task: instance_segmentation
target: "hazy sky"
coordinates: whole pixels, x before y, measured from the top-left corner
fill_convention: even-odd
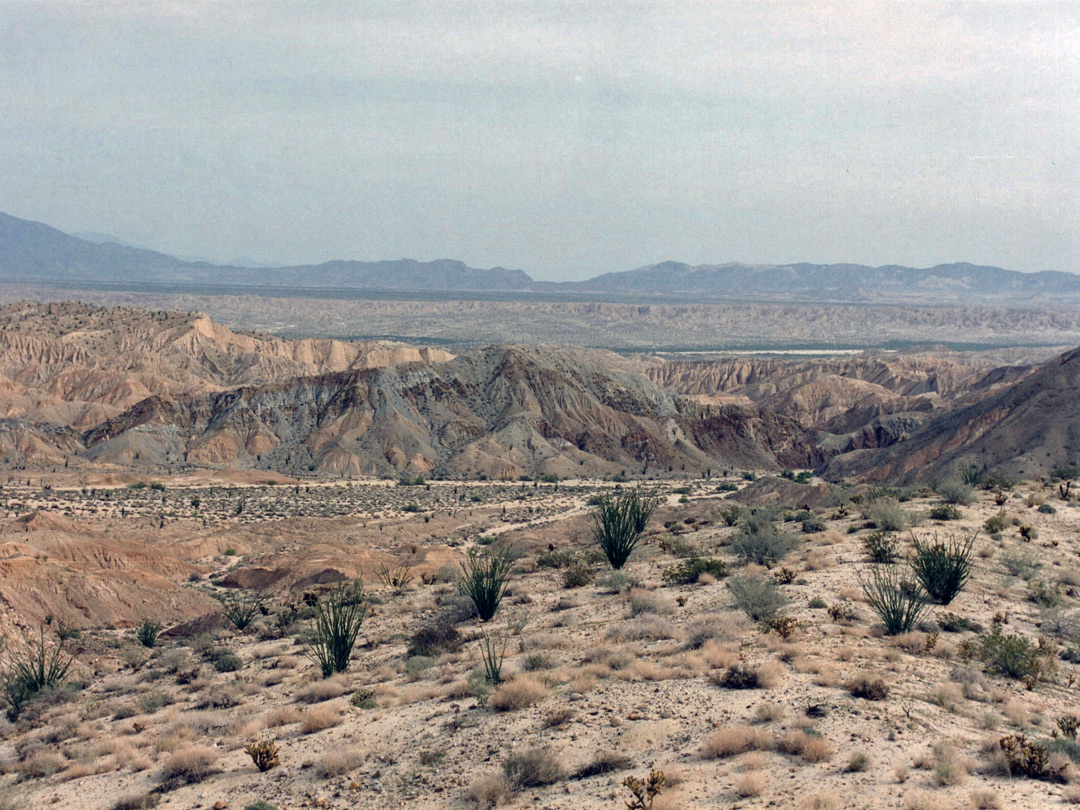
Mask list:
[[[696,263],[789,261],[930,264],[962,260],[1028,270],[1080,268],[1080,2],[903,2],[816,2],[456,0],[354,2],[208,0],[0,2],[0,210],[69,230],[106,232],[175,254],[304,262],[341,258],[457,258],[475,266],[520,267],[541,278],[579,277],[671,259]]]

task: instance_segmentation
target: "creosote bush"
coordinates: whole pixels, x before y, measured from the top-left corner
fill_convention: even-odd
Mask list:
[[[308,656],[319,666],[322,677],[327,678],[337,673],[347,671],[351,661],[352,651],[368,611],[361,582],[357,580],[349,584],[341,583],[316,602],[312,637],[308,646]]]
[[[664,570],[662,575],[665,582],[670,585],[691,584],[696,583],[703,574],[718,579],[726,577],[728,572],[726,563],[720,559],[696,557],[685,561],[679,565]]]
[[[638,488],[614,497],[601,496],[597,509],[593,514],[593,539],[601,548],[613,569],[617,570],[623,567],[640,541],[641,536],[658,502],[656,498],[644,495]]]
[[[894,534],[882,531],[873,533],[863,539],[864,546],[872,562],[880,564],[891,564],[899,558],[899,544]]]
[[[508,582],[514,566],[513,552],[510,546],[497,551],[486,550],[484,551],[470,550],[466,561],[461,564],[462,576],[458,583],[458,590],[474,602],[480,621],[487,622],[494,616],[505,593]]]
[[[757,621],[774,616],[786,605],[788,601],[773,578],[759,575],[747,575],[730,578],[726,585],[734,598],[736,606],[741,609],[752,619]]]
[[[780,531],[768,515],[760,513],[748,516],[732,539],[731,549],[742,562],[760,564],[769,569],[798,547],[799,542],[795,536]]]

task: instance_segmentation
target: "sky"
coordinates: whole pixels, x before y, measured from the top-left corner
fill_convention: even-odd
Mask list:
[[[331,1],[141,0],[0,1],[0,211],[70,231],[99,231],[166,252],[226,261],[241,257],[272,263],[312,263],[333,259],[455,258],[477,267],[518,267],[541,279],[581,278],[667,260],[701,263],[845,262],[923,266],[963,260],[1027,271],[1080,269],[1080,2],[1031,0],[963,2],[887,0],[836,2],[689,0],[371,0]]]

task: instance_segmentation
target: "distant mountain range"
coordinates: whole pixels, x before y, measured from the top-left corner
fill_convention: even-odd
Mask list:
[[[877,267],[849,264],[823,265],[806,264],[764,265],[727,264],[695,266],[669,261],[622,272],[606,273],[582,282],[538,282],[523,271],[503,268],[477,269],[455,260],[423,262],[407,259],[371,262],[338,260],[320,264],[277,267],[223,265],[184,259],[114,241],[102,234],[69,235],[47,225],[0,214],[0,280],[79,284],[175,284],[357,289],[392,291],[466,291],[486,293],[554,294],[591,299],[612,296],[661,300],[674,297],[691,297],[696,300],[734,300],[752,298],[845,302],[972,303],[1012,303],[1024,300],[1051,302],[1080,298],[1080,275],[1063,272],[1022,273],[995,267],[958,263],[919,269],[894,265]]]

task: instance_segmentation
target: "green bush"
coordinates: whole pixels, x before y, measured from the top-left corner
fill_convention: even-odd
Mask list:
[[[957,481],[947,481],[938,485],[936,489],[936,493],[943,498],[947,504],[956,505],[969,505],[974,502],[975,496],[975,491],[973,486]]]
[[[222,673],[236,672],[243,668],[243,662],[241,658],[231,651],[224,649],[213,652],[212,661],[214,667],[217,672]]]
[[[154,648],[157,643],[159,634],[162,629],[162,624],[148,620],[144,620],[135,630],[135,634],[136,638],[143,647],[150,648]]]
[[[887,531],[900,531],[906,528],[910,523],[910,517],[906,511],[900,507],[899,502],[893,497],[882,497],[873,501],[866,509],[867,518],[877,529]]]
[[[1009,523],[1004,514],[1000,513],[985,519],[983,526],[983,530],[992,535],[997,535],[1004,531],[1008,527]]]
[[[744,611],[751,619],[758,621],[775,615],[786,605],[788,601],[773,578],[756,575],[734,577],[728,580],[727,586],[734,598],[736,606]]]
[[[643,495],[640,490],[635,489],[613,498],[609,497],[602,498],[597,510],[593,515],[593,538],[603,551],[613,569],[617,570],[623,567],[638,544],[641,536],[658,502],[657,499]]]
[[[957,596],[967,582],[973,567],[972,548],[976,534],[965,539],[952,537],[940,541],[935,534],[932,542],[924,542],[917,537],[913,538],[915,553],[910,565],[915,576],[934,604],[947,605]]]
[[[591,583],[594,577],[594,571],[592,567],[583,561],[578,560],[563,570],[563,587],[568,589],[582,587]]]
[[[955,506],[951,504],[941,504],[931,507],[929,513],[930,519],[940,521],[951,521],[961,519],[962,515],[959,509]]]
[[[728,576],[727,566],[724,561],[712,558],[693,558],[685,561],[677,566],[664,570],[663,578],[668,585],[695,584],[703,573],[718,579]]]
[[[319,667],[321,674],[325,678],[347,670],[350,664],[352,651],[368,611],[361,582],[357,579],[350,584],[340,583],[316,602],[313,632],[308,648],[308,655]]]
[[[872,562],[880,564],[890,564],[896,561],[899,555],[899,543],[894,534],[886,532],[876,532],[862,539],[864,546]]]
[[[774,523],[765,516],[759,514],[748,517],[733,537],[731,543],[731,550],[745,563],[754,563],[770,568],[792,552],[799,544],[798,540],[792,535],[779,531]]]
[[[504,595],[514,564],[511,547],[500,550],[491,550],[480,552],[474,549],[469,551],[467,559],[461,566],[462,576],[458,583],[459,592],[471,599],[475,606],[479,617],[484,622],[489,621],[495,614]]]
[[[905,578],[901,570],[897,566],[883,565],[876,565],[871,568],[868,578],[859,574],[859,582],[867,601],[871,608],[883,623],[888,635],[896,635],[912,631],[928,609],[927,600],[918,584]]]
[[[1052,663],[1048,650],[1029,641],[1021,634],[1006,634],[999,623],[995,623],[990,632],[981,641],[980,656],[988,670],[992,673],[1031,683],[1037,682],[1047,673]]]

